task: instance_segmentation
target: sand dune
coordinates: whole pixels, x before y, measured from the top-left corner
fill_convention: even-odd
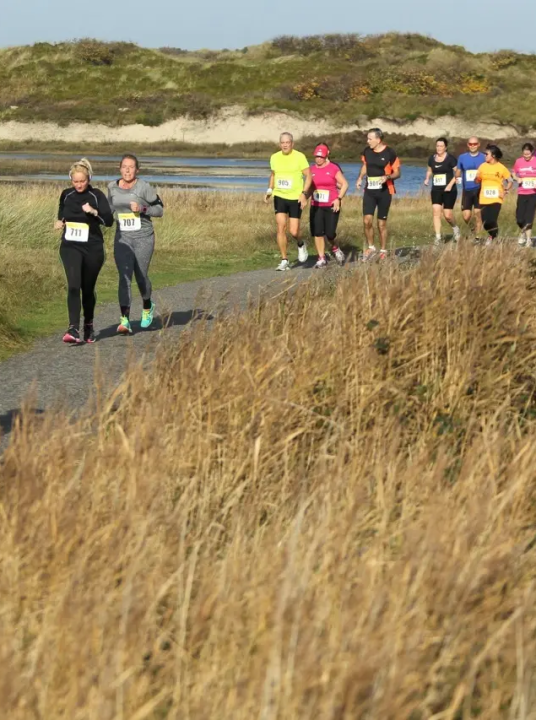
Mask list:
[[[0,140],[20,141],[31,140],[79,142],[143,142],[154,143],[168,140],[195,143],[229,143],[274,141],[282,131],[290,131],[298,138],[305,135],[323,135],[335,132],[348,132],[367,129],[372,126],[381,126],[387,133],[414,134],[432,138],[443,134],[462,137],[472,134],[498,139],[514,137],[520,135],[514,126],[491,123],[475,123],[448,116],[432,120],[421,118],[408,122],[379,117],[369,121],[362,120],[353,125],[338,126],[326,120],[309,120],[281,112],[269,112],[251,117],[241,107],[233,106],[225,109],[216,117],[205,121],[179,118],[155,127],[133,124],[120,127],[112,127],[102,124],[75,123],[65,126],[45,122],[25,123],[12,121],[0,124]]]

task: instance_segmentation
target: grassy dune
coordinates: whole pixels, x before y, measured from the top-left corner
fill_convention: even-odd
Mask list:
[[[383,115],[407,121],[422,116],[458,115],[467,119],[515,123],[522,130],[533,126],[534,87],[536,79],[536,56],[507,51],[477,54],[418,35],[393,33],[366,37],[355,34],[306,37],[281,37],[265,44],[236,50],[186,52],[176,48],[147,49],[128,43],[104,43],[87,39],[75,42],[7,48],[0,51],[0,120],[36,120],[102,122],[116,126],[134,122],[154,126],[181,115],[205,119],[222,107],[239,103],[253,113],[271,109],[288,110],[307,117],[324,116],[328,107],[331,121],[355,122],[355,118]]]
[[[259,194],[179,191],[164,189],[161,193],[166,208],[164,219],[156,221],[157,245],[151,275],[156,288],[193,279],[276,265],[277,252],[272,205],[265,206]],[[2,184],[0,188],[0,246],[0,358],[24,347],[37,336],[62,329],[66,320],[64,271],[58,256],[59,234],[52,229],[61,187],[47,184],[21,185]],[[391,216],[391,240],[393,246],[427,243],[433,232],[429,199],[427,195],[420,198],[400,198],[395,201]],[[348,250],[361,247],[363,242],[361,200],[355,196],[345,199],[339,230],[340,245]],[[99,301],[116,301],[117,274],[113,257],[113,231],[106,231],[107,260],[97,286]],[[515,232],[513,200],[509,200],[503,211],[501,227],[504,234],[511,235]],[[304,236],[308,238],[308,210],[302,220]]]
[[[123,385],[73,425],[60,416],[23,419],[4,455],[0,479],[0,705],[3,717],[20,720],[32,717],[112,720],[219,719],[448,720],[530,718],[535,701],[536,613],[535,589],[536,307],[528,257],[503,246],[488,252],[467,247],[426,259],[412,271],[376,266],[334,284],[324,275],[316,283],[204,330],[200,324],[173,345],[163,345],[149,372],[133,365]]]

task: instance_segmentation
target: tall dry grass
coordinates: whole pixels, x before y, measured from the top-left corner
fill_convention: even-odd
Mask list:
[[[487,251],[461,247],[405,271],[390,265],[368,268],[334,283],[325,277],[207,327],[197,324],[175,344],[163,344],[151,369],[132,365],[123,384],[109,395],[102,391],[86,417],[72,423],[58,415],[20,421],[2,461],[0,481],[0,715],[13,719],[134,720],[172,718],[285,719],[524,719],[535,718],[536,573],[535,470],[536,306],[527,256],[504,247]]]

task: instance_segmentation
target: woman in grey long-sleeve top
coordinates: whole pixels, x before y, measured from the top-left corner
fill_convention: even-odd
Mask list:
[[[132,297],[131,288],[132,278],[134,274],[143,302],[141,328],[148,328],[152,324],[156,307],[151,297],[152,287],[148,272],[155,245],[155,235],[151,218],[163,216],[163,203],[150,184],[138,177],[139,163],[135,155],[123,155],[120,165],[121,178],[109,184],[108,195],[110,206],[117,215],[117,221],[114,248],[114,255],[119,275],[119,302],[121,313],[121,320],[117,329],[118,333],[131,334],[130,311]]]

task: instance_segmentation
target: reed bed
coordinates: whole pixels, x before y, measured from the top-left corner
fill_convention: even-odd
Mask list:
[[[326,275],[208,326],[199,321],[175,341],[164,340],[150,368],[132,363],[121,385],[110,393],[103,390],[77,421],[57,414],[20,418],[2,460],[0,479],[0,702],[1,717],[87,720],[228,719],[442,720],[535,718],[536,688],[536,484],[536,307],[529,257],[505,246],[487,250],[463,247],[437,255],[427,253],[419,265],[407,271],[389,263],[350,274],[337,282]]]

